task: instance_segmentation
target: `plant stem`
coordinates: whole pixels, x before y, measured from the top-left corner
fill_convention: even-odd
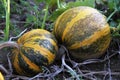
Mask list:
[[[7,69],[2,65],[0,65],[0,70],[7,74],[9,73]]]
[[[76,77],[76,80],[80,80],[80,79],[76,72],[69,66],[65,63],[65,55],[63,55],[62,58],[62,65],[63,65],[69,70],[72,72],[74,77]]]
[[[118,31],[120,31],[120,22],[117,27]]]
[[[10,41],[6,42],[0,44],[0,49],[4,48],[5,47],[15,47],[19,49],[19,46],[16,42]]]
[[[49,5],[47,4],[46,6],[45,13],[42,24],[42,27],[40,28],[44,29],[45,27],[45,22],[47,17],[48,11],[48,9]]]
[[[57,7],[60,8],[60,2],[61,1],[57,0]]]
[[[6,5],[5,7],[5,10],[6,10],[6,28],[5,28],[5,37],[4,40],[8,40],[8,37],[9,37],[9,24],[10,24],[10,0],[7,0],[7,3],[6,2],[4,2],[4,5]],[[5,0],[4,0],[5,1]],[[7,4],[7,5],[6,5]]]
[[[107,21],[108,22],[113,15],[117,12],[117,9],[116,9],[108,16]]]

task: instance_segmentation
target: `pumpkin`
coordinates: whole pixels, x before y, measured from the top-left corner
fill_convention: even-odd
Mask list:
[[[0,73],[0,80],[4,80],[4,78],[1,72]]]
[[[38,73],[43,71],[42,68],[43,70],[42,66],[47,66],[53,63],[54,59],[55,59],[58,48],[57,46],[57,42],[54,36],[55,35],[53,35],[49,32],[45,30],[39,29],[35,29],[33,30],[32,30],[26,33],[20,37],[17,41],[17,42],[19,49],[17,48],[13,48],[11,56],[10,55],[12,66],[13,64],[13,68],[15,72],[16,73],[17,73],[21,75],[29,76],[33,76],[37,74]]]
[[[79,6],[81,7],[76,7],[69,9],[61,14],[57,19],[54,26],[53,33],[60,44],[65,46],[69,51],[71,56],[76,59],[84,60],[86,59],[97,58],[104,54],[109,45],[109,44],[111,40],[110,29],[109,25],[106,20],[106,17],[98,11],[95,9],[90,7],[84,6]]]

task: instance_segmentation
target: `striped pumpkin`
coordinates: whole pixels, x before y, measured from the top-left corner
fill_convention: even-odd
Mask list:
[[[11,57],[12,64],[15,71],[17,73],[21,75],[29,76],[33,76],[40,72],[42,72],[42,66],[47,66],[51,64],[54,60],[55,59],[58,48],[57,46],[57,42],[54,36],[49,32],[45,30],[39,29],[34,29],[36,30],[32,30],[26,33],[22,36],[19,38],[17,42],[19,46],[19,50],[16,48],[13,49]]]
[[[55,23],[54,27],[53,32],[56,38],[60,44],[63,44],[70,52],[70,56],[71,54],[73,58],[80,59],[84,59],[82,60],[93,58],[97,58],[104,54],[109,45],[111,39],[110,34],[110,28],[106,20],[106,17],[99,12],[95,9],[90,7],[84,6],[79,6],[81,7],[76,7],[68,10],[64,12],[64,13],[59,16]]]

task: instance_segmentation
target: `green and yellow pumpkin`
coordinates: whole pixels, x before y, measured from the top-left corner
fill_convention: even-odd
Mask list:
[[[11,45],[16,47],[12,49],[12,53],[11,53],[10,57],[14,72],[21,75],[28,76],[33,76],[40,72],[42,72],[43,68],[43,66],[48,66],[53,63],[53,62],[55,59],[58,48],[57,44],[57,40],[55,38],[53,34],[45,30],[41,29],[34,29],[32,30],[28,32],[27,32],[18,39],[17,42],[7,42],[0,45],[0,49],[6,46],[10,46]]]
[[[85,60],[85,59],[96,58],[100,57],[103,53],[104,54],[109,45],[111,40],[110,29],[110,28],[106,20],[106,17],[100,13],[100,12],[93,8],[85,6],[82,6],[78,7],[72,8],[66,11],[60,15],[56,21],[54,26],[53,33],[60,44],[64,45],[70,52],[70,54],[73,58]]]

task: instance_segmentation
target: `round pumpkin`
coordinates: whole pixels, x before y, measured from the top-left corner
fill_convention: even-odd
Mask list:
[[[54,60],[55,59],[58,48],[57,46],[57,42],[54,36],[54,35],[49,32],[45,30],[39,29],[35,29],[33,30],[32,30],[28,32],[23,35],[18,39],[17,43],[19,46],[19,50],[18,48],[14,48],[12,51],[11,60],[11,62],[13,66],[14,71],[19,74],[22,75],[29,76],[33,76],[40,72],[42,72],[42,68],[43,66],[47,66],[51,64]]]
[[[66,11],[58,17],[58,18],[55,23],[54,27],[53,32],[57,40],[69,50],[70,54],[73,58],[85,60],[85,59],[96,58],[100,57],[103,53],[104,54],[109,45],[111,38],[110,32],[110,28],[106,20],[106,17],[100,13],[100,12],[93,8],[85,6],[82,6],[78,7],[72,8]]]

